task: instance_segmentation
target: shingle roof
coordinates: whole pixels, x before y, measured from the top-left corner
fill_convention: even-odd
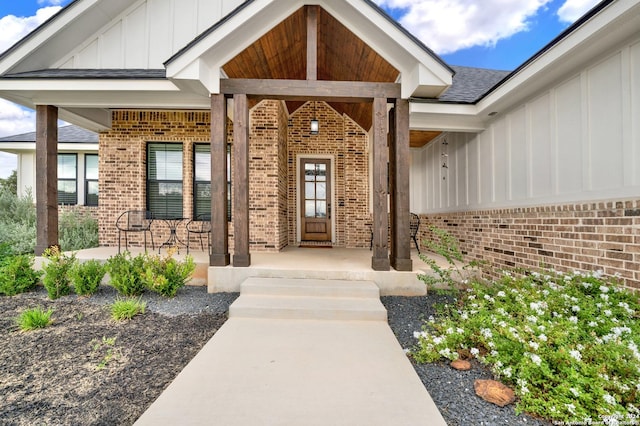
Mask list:
[[[5,75],[2,78],[48,78],[71,79],[162,79],[166,78],[166,71],[162,69],[73,69],[44,69],[32,71]]]
[[[437,100],[438,102],[457,103],[475,103],[487,92],[512,72],[508,71],[502,71],[478,68],[458,66],[451,66],[455,73],[451,87],[442,95]]]
[[[98,134],[74,125],[69,125],[58,128],[58,143],[98,143]],[[0,142],[35,142],[36,138],[36,131],[22,134],[4,137],[0,138]]]

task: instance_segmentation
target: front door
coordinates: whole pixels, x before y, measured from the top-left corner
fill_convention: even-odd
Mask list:
[[[300,170],[300,184],[299,182],[301,205],[301,239],[304,241],[331,241],[331,164],[331,160],[327,159],[302,159]]]

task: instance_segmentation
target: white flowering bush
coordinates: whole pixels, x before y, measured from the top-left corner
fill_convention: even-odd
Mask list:
[[[496,377],[513,387],[519,398],[517,409],[556,421],[590,423],[639,420],[640,394],[640,309],[638,296],[602,279],[601,274],[565,273],[550,272],[519,276],[506,273],[500,280],[488,284],[474,283],[459,299],[456,306],[448,308],[437,320],[430,318],[421,332],[415,332],[419,344],[410,353],[419,362],[433,362],[441,359],[474,358],[490,366]]]

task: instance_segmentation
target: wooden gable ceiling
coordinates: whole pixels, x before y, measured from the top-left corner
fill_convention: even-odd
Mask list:
[[[222,67],[228,78],[271,79],[286,79],[305,80],[307,75],[307,11],[310,6],[306,6],[295,12]],[[317,80],[333,81],[396,82],[400,72],[325,10],[318,7]],[[341,114],[346,114],[366,130],[370,129],[372,121],[372,106],[367,103],[333,103],[329,104]],[[293,112],[303,104],[302,102],[287,102],[289,111]]]

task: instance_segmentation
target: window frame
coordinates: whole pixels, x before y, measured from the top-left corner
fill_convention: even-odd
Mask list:
[[[98,191],[96,203],[89,203],[89,183],[92,182],[99,183],[99,158],[98,154],[85,154],[84,159],[84,169],[85,191],[85,206],[99,206],[99,191]],[[86,177],[88,176],[87,171],[88,167],[88,163],[87,158],[92,158],[95,157],[97,162],[96,165],[97,166],[98,178],[95,179],[91,178]]]
[[[196,166],[197,168],[196,156],[198,152],[205,152],[203,151],[198,151],[197,146],[204,146],[208,147],[209,156],[211,144],[208,142],[199,142],[193,144],[193,186],[192,190],[193,194],[192,204],[193,210],[193,219],[202,214],[212,213],[209,211],[199,212],[197,206],[198,197],[197,196],[197,184],[207,184],[211,185],[211,180],[210,169],[209,172],[209,181],[196,180],[197,173]],[[227,142],[227,221],[231,222],[232,218],[231,199],[231,144]],[[211,199],[209,196],[209,203]]]
[[[78,205],[78,153],[67,153],[63,152],[57,154],[57,167],[59,170],[60,164],[60,157],[73,157],[75,161],[75,178],[61,178],[58,169],[57,184],[56,182],[57,194],[57,205]],[[75,186],[74,197],[74,202],[62,202],[60,199],[60,182],[74,182]]]
[[[162,219],[182,218],[184,214],[184,152],[185,144],[182,142],[161,142],[151,141],[146,144],[146,199],[146,210],[152,213],[153,218]],[[161,145],[165,146],[181,146],[179,151],[181,156],[180,167],[181,180],[171,179],[151,179],[150,176],[151,175],[150,170],[151,164],[149,160],[151,156],[151,151],[152,147]],[[165,204],[164,214],[160,214],[153,209],[151,205],[151,193],[150,189],[152,183],[163,184],[173,184],[180,183],[181,187],[180,206],[180,212],[176,215],[172,215],[166,214],[168,209],[166,203]],[[179,152],[177,150],[173,152]]]

